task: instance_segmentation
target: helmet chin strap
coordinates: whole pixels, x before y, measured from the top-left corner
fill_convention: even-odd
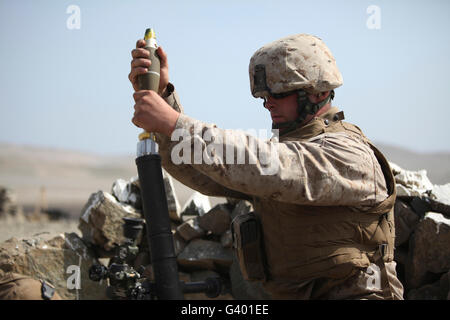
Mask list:
[[[283,134],[296,129],[306,118],[309,114],[313,115],[325,105],[329,102],[334,99],[334,90],[331,91],[327,98],[322,101],[318,103],[312,103],[308,98],[307,93],[303,90],[298,90],[297,93],[298,116],[297,120],[278,123],[272,123],[272,129],[279,129],[281,132]]]

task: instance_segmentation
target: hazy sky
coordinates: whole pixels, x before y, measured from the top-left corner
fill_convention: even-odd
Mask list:
[[[372,141],[400,146],[417,151],[450,151],[448,122],[450,118],[449,91],[450,61],[450,1],[377,1],[282,1],[193,1],[97,1],[0,0],[0,91],[0,142],[38,145],[110,154],[134,154],[138,135],[141,131],[132,124],[133,107],[132,88],[127,77],[130,70],[130,52],[147,27],[155,28],[158,42],[168,54],[171,80],[179,93],[186,114],[225,129],[270,129],[271,122],[269,114],[262,106],[262,100],[252,98],[249,87],[248,65],[251,55],[264,44],[285,36],[298,33],[311,33],[323,39],[333,53],[344,79],[344,85],[336,90],[334,104],[344,110],[347,120],[360,126]],[[79,21],[76,15],[71,6],[79,8]]]

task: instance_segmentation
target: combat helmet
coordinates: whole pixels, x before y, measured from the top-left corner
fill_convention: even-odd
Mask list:
[[[273,124],[273,128],[289,127],[294,128],[305,119],[308,114],[314,114],[334,97],[334,89],[343,84],[342,76],[338,69],[334,58],[330,50],[320,38],[306,34],[298,34],[285,37],[267,44],[256,51],[250,60],[249,70],[251,93],[255,98],[265,98],[269,96],[280,98],[296,92],[298,96],[298,109],[299,117],[296,121],[277,125]],[[331,91],[327,99],[317,104],[311,103],[306,95],[320,92]]]

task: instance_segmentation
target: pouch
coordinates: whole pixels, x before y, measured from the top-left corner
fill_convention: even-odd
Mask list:
[[[231,226],[233,242],[233,246],[237,256],[241,272],[245,280],[252,281],[264,281],[266,278],[266,262],[263,241],[262,227],[258,216],[253,212],[249,212],[249,213],[236,216],[232,221]]]

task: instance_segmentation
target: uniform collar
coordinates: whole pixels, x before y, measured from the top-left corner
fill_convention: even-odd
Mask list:
[[[325,128],[332,123],[343,119],[343,112],[340,112],[337,107],[331,107],[329,110],[319,116],[314,117],[311,121],[304,125],[292,131],[290,131],[284,134],[280,134],[280,141],[287,140],[292,140],[292,138],[299,139],[308,139],[316,136],[320,134],[325,132]]]

